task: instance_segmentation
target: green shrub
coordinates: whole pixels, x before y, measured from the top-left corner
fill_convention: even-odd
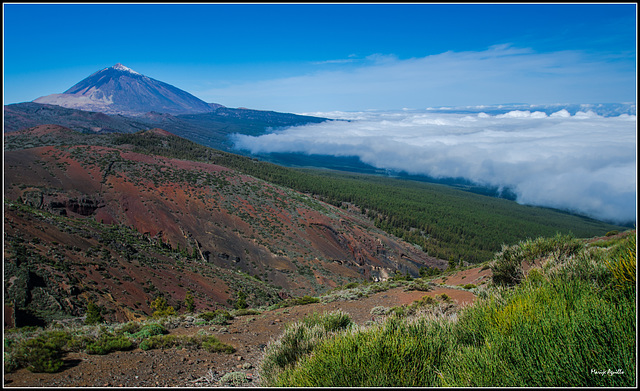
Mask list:
[[[114,351],[123,351],[130,350],[134,348],[134,344],[125,336],[117,336],[110,334],[105,333],[100,336],[96,341],[87,345],[86,350],[86,354],[103,355],[110,353]]]
[[[521,264],[523,260],[523,256],[521,250],[518,246],[503,246],[502,251],[497,254],[491,266],[493,284],[511,286],[518,284],[524,278],[524,273]]]
[[[449,322],[411,321],[397,318],[390,318],[383,324],[364,329],[351,329],[326,339],[315,348],[312,355],[308,355],[301,359],[298,365],[287,367],[275,377],[267,379],[266,386],[281,387],[293,386],[300,387],[404,387],[437,386],[438,369],[442,367],[446,352],[452,343]]]
[[[59,331],[51,331],[34,338],[24,341],[17,346],[13,355],[13,359],[10,358],[9,369],[14,370],[20,367],[25,367],[32,372],[40,372],[51,373],[59,371],[62,367],[64,363],[62,359],[65,352],[63,348],[69,340],[69,334]]]
[[[286,326],[281,337],[277,340],[272,342],[266,347],[264,356],[259,370],[263,385],[269,386],[283,370],[293,365],[299,360],[309,354],[329,333],[349,327],[352,323],[348,315],[339,310],[334,312],[319,314],[315,313],[305,317],[300,321]]]
[[[534,240],[529,239],[512,246],[503,246],[501,251],[496,254],[492,263],[491,267],[493,274],[492,278],[494,285],[513,286],[518,284],[524,279],[524,273],[522,267],[522,261],[532,262],[538,259],[548,257],[554,258],[554,261],[562,263],[581,251],[585,244],[569,235],[564,235],[558,234],[550,238],[538,238]]]
[[[347,328],[353,324],[349,315],[341,310],[337,310],[332,312],[320,314],[316,312],[305,316],[301,320],[301,322],[309,327],[312,327],[319,324],[326,332],[331,332]]]
[[[432,284],[429,282],[423,279],[416,279],[411,281],[405,286],[404,290],[407,291],[429,291],[431,290]]]
[[[283,301],[277,304],[274,308],[283,308],[293,306],[311,304],[320,302],[320,299],[316,297],[313,297],[306,295],[305,296],[292,298]]]
[[[473,289],[477,287],[475,284],[470,283],[465,285],[462,287],[465,289]]]
[[[87,308],[86,316],[85,320],[85,324],[92,325],[104,322],[104,319],[101,313],[102,309],[91,301],[89,301]]]
[[[634,234],[628,236],[627,240],[617,248],[605,262],[606,266],[613,276],[614,283],[618,288],[635,287],[636,285],[636,238]]]
[[[187,291],[184,302],[185,307],[187,311],[187,312],[192,313],[195,309],[195,301],[190,291]]]
[[[210,335],[203,338],[201,342],[201,347],[206,350],[212,353],[221,352],[229,354],[233,353],[236,349],[233,346],[225,344],[220,341],[214,336]]]
[[[201,318],[205,320],[209,321],[215,318],[216,317],[221,316],[228,320],[234,319],[233,318],[233,317],[228,311],[220,309],[218,309],[214,311],[205,312],[198,315]]]
[[[220,309],[216,309],[218,310],[206,312],[199,314],[199,317],[210,323],[218,325],[227,325],[229,320],[232,320],[234,317],[228,311]],[[237,310],[240,311],[242,310]]]
[[[248,382],[247,376],[244,373],[235,371],[237,372],[233,372],[227,373],[220,378],[220,383],[224,385],[228,385],[237,386],[242,384]]]
[[[163,296],[159,296],[150,304],[150,308],[155,310],[152,316],[155,318],[160,318],[175,315],[175,307],[169,306],[166,300]]]
[[[116,332],[118,334],[134,334],[138,332],[142,327],[142,325],[138,322],[128,322],[117,329]]]
[[[247,294],[242,291],[238,291],[238,298],[235,302],[234,304],[234,308],[238,310],[248,308],[248,304],[246,301]]]
[[[436,295],[435,298],[441,300],[445,302],[450,302],[451,300],[451,298],[445,293],[441,293],[443,294]]]
[[[151,323],[141,327],[140,330],[131,335],[133,338],[142,339],[147,338],[158,335],[167,334],[168,332],[162,325],[155,323]]]
[[[71,352],[81,352],[86,351],[88,345],[94,342],[97,338],[86,335],[73,335],[67,343],[66,349]]]
[[[443,370],[444,375],[442,385],[458,387],[560,387],[568,385],[584,387],[600,387],[633,386],[635,370],[635,304],[633,300],[626,300],[615,306],[601,297],[589,282],[577,279],[557,279],[523,285],[513,292],[506,292],[468,308],[460,318],[457,327],[461,346],[449,360]],[[590,370],[599,368],[622,369],[622,374],[614,376],[595,376]]]
[[[19,360],[23,360],[24,361],[22,366],[26,366],[27,369],[32,372],[42,372],[51,373],[59,371],[64,364],[61,358],[63,354],[63,352],[54,348],[42,341],[37,340],[33,340],[26,343],[19,354],[21,355]]]
[[[388,307],[382,306],[376,306],[371,309],[370,312],[371,315],[386,315],[392,310]]]
[[[183,341],[175,335],[156,335],[149,337],[140,342],[139,348],[143,350],[158,349],[165,349],[180,346]]]

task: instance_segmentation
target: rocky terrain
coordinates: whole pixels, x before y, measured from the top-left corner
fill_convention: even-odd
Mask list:
[[[381,231],[355,207],[337,208],[306,195],[262,181],[217,164],[169,158],[133,152],[130,145],[106,146],[77,143],[83,136],[60,126],[41,126],[5,137],[11,146],[13,137],[29,136],[31,141],[47,144],[48,139],[69,139],[71,145],[51,145],[5,151],[4,184],[5,206],[5,303],[13,304],[18,325],[83,314],[89,299],[108,309],[110,319],[124,321],[150,314],[149,303],[159,295],[165,296],[170,304],[179,308],[190,290],[201,308],[231,307],[242,290],[251,306],[271,304],[290,296],[314,295],[348,282],[385,279],[397,272],[417,276],[421,267],[445,268],[446,262],[429,256],[420,250]],[[178,138],[162,130],[152,130],[144,136],[168,143]]]

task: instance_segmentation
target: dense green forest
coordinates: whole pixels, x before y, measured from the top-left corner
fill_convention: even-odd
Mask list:
[[[502,244],[512,244],[524,239],[542,236],[548,237],[560,233],[571,233],[578,237],[592,237],[623,228],[584,217],[546,208],[519,205],[512,201],[470,193],[443,185],[391,178],[377,175],[355,174],[328,170],[289,168],[209,148],[178,137],[164,137],[151,132],[141,132],[134,134],[116,135],[113,141],[116,145],[131,144],[135,151],[183,159],[206,161],[228,167],[270,182],[315,195],[325,201],[338,206],[354,205],[375,222],[376,226],[421,248],[430,255],[456,263],[463,261],[473,263],[489,260]]]

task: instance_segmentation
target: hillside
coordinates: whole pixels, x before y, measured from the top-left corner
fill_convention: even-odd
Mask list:
[[[443,185],[391,178],[378,175],[366,175],[327,170],[307,169],[293,169],[207,148],[183,139],[175,139],[176,143],[165,144],[151,138],[141,138],[137,135],[124,135],[116,139],[118,143],[131,143],[136,151],[151,151],[159,155],[217,163],[256,177],[305,193],[314,195],[335,206],[357,208],[383,230],[414,244],[435,257],[453,261],[457,263],[486,261],[505,243],[514,243],[529,237],[552,236],[559,232],[572,233],[580,237],[590,237],[625,228],[584,217],[546,208],[526,206],[504,199],[480,195]]]
[[[258,110],[228,108],[220,106],[211,107],[210,112],[194,114],[177,115],[152,111],[131,116],[79,110],[55,105],[27,102],[4,106],[4,130],[7,134],[41,125],[59,125],[82,133],[93,134],[122,133],[133,133],[154,128],[162,128],[174,134],[213,148],[227,150],[232,149],[232,140],[228,137],[235,133],[251,135],[265,134],[269,129],[322,122],[328,120],[324,118]]]
[[[222,165],[133,152],[124,135],[102,136],[86,135],[50,125],[6,136],[8,146],[17,147],[16,138],[30,137],[30,144],[55,140],[60,144],[5,151],[4,185],[5,205],[5,302],[16,306],[19,324],[39,323],[84,313],[89,300],[109,309],[111,319],[133,319],[150,313],[149,303],[160,294],[176,307],[183,301],[188,290],[192,291],[199,306],[211,308],[232,306],[243,292],[251,306],[272,304],[292,295],[317,294],[347,282],[386,278],[397,271],[417,275],[421,267],[445,268],[446,263],[374,227],[373,223],[357,211],[338,208],[292,190],[266,182]],[[160,129],[137,134],[138,139],[169,144],[183,140]]]

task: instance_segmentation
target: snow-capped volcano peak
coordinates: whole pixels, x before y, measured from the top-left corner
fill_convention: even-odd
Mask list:
[[[137,114],[153,111],[162,113],[179,114],[212,112],[212,106],[187,92],[168,84],[151,78],[134,71],[118,62],[113,66],[101,70],[82,80],[61,94],[53,94],[35,99],[34,103],[52,104],[70,108],[108,113],[127,114]]]
[[[125,66],[120,63],[118,63],[111,67],[114,68],[112,69],[129,72],[138,75],[140,75],[141,74]]]

